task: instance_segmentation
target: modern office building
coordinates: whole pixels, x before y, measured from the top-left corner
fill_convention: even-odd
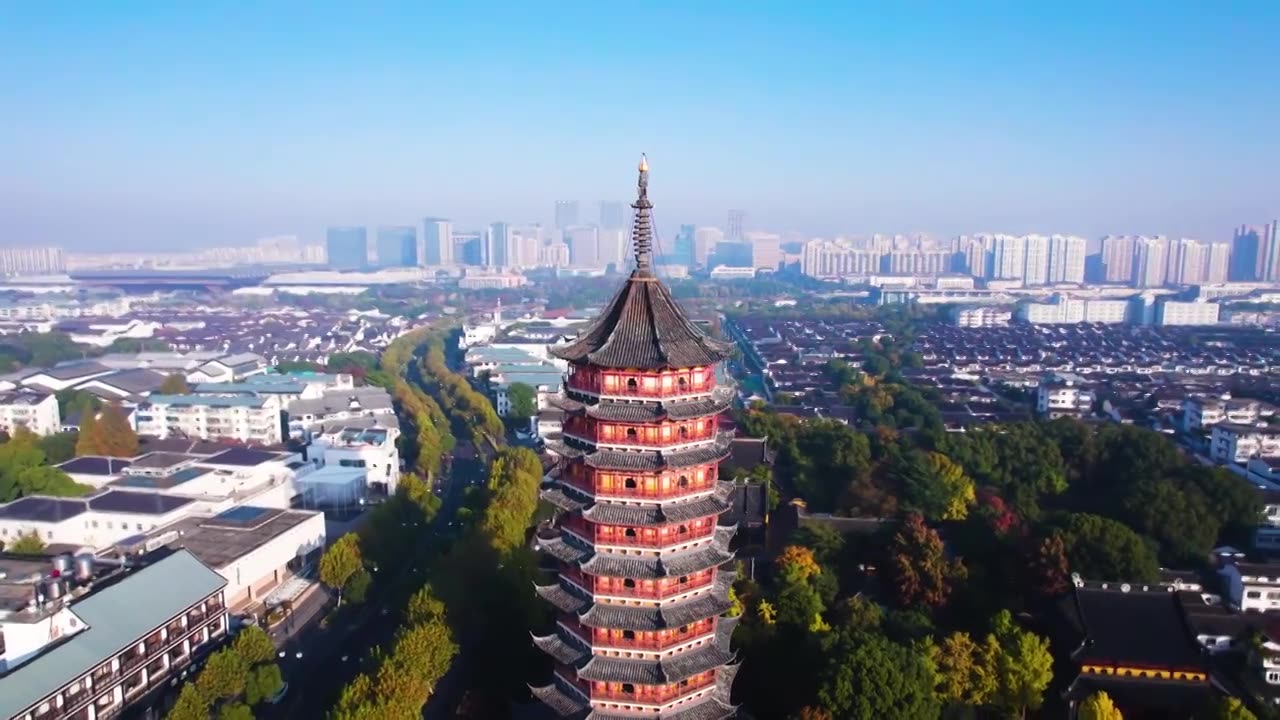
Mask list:
[[[743,241],[731,241],[727,240],[717,244],[715,251],[711,255],[706,264],[708,268],[723,266],[738,268],[754,268],[753,249],[751,243]]]
[[[601,201],[599,211],[599,226],[604,229],[624,229],[627,225],[627,207],[624,203],[612,201]]]
[[[570,251],[570,264],[577,267],[596,267],[600,266],[599,247],[599,240],[597,228],[589,226],[579,226],[566,229],[564,235]]]
[[[1229,280],[1235,282],[1251,282],[1260,279],[1264,260],[1262,237],[1267,230],[1263,227],[1243,225],[1236,229],[1233,236]]]
[[[1208,261],[1204,277],[1206,283],[1219,284],[1228,282],[1231,256],[1231,245],[1224,242],[1216,242],[1209,245]]]
[[[579,225],[579,205],[577,201],[569,200],[561,200],[555,202],[555,228],[559,230],[564,230]]]
[[[1258,280],[1265,282],[1280,282],[1280,220],[1274,220],[1264,226],[1259,241]]]
[[[752,246],[753,267],[757,269],[776,271],[782,263],[783,255],[781,248],[781,237],[771,233],[748,233],[747,240]]]
[[[694,249],[693,266],[703,267],[707,265],[709,256],[714,253],[719,243],[723,242],[725,238],[724,234],[719,228],[711,227],[700,227],[694,231]]]
[[[422,256],[423,264],[430,266],[447,266],[455,264],[453,236],[451,222],[444,218],[428,217],[423,220],[423,252]]]
[[[417,248],[417,235],[416,228],[409,226],[391,226],[378,228],[376,244],[377,265],[384,268],[397,267],[416,267],[419,263]]]
[[[737,209],[732,209],[728,211],[727,224],[727,239],[732,242],[741,242],[744,238],[744,225],[746,214],[745,210]]]
[[[1167,273],[1170,244],[1168,238],[1163,236],[1139,237],[1136,243],[1133,264],[1134,271],[1133,280],[1134,286],[1140,288],[1153,288],[1165,286]]]
[[[671,259],[672,264],[690,267],[694,265],[695,236],[696,228],[692,225],[681,225],[674,242],[674,254]]]
[[[484,248],[481,265],[488,267],[506,267],[510,265],[509,252],[510,248],[511,228],[506,222],[496,222],[490,224],[486,232],[484,240]]]
[[[328,266],[335,270],[361,270],[368,268],[368,244],[367,229],[363,227],[330,227],[327,232],[326,243]]]
[[[602,227],[597,231],[598,241],[598,262],[600,266],[605,267],[612,265],[620,269],[627,264],[626,250],[627,232],[621,228],[612,228]]]

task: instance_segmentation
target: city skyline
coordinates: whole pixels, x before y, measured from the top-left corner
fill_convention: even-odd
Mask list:
[[[281,233],[320,243],[328,225],[416,225],[428,214],[448,215],[457,227],[482,228],[496,220],[550,223],[554,200],[577,197],[586,216],[630,184],[621,171],[647,150],[664,178],[656,225],[671,239],[678,225],[724,226],[728,209],[746,210],[749,228],[830,237],[841,232],[927,232],[944,236],[986,229],[1012,233],[1153,234],[1226,241],[1238,224],[1268,222],[1280,213],[1266,173],[1280,161],[1267,124],[1279,101],[1265,91],[1273,68],[1267,32],[1280,9],[1264,2],[1234,4],[1230,13],[1199,13],[1194,3],[1163,4],[1158,14],[1097,4],[1044,8],[894,10],[829,6],[683,7],[658,3],[648,12],[668,30],[639,40],[620,11],[583,5],[557,16],[515,4],[488,11],[391,6],[383,12],[322,6],[301,17],[281,9],[7,8],[0,38],[15,61],[0,69],[0,95],[14,108],[0,146],[8,161],[0,182],[0,246],[55,245],[74,251],[104,247],[145,250],[238,244]],[[522,108],[518,113],[417,112],[428,103],[460,107],[477,101]],[[420,27],[442,28],[432,43],[421,42]],[[634,79],[643,79],[645,101],[635,101]],[[1229,111],[1246,97],[1250,112]]]

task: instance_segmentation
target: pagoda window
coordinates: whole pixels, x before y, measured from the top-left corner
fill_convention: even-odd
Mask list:
[[[628,538],[635,538],[637,535],[635,528],[626,528],[624,532],[624,536]]]
[[[626,439],[629,441],[634,441],[637,437],[637,433],[636,429],[632,428],[628,428],[626,431]]]
[[[630,683],[622,683],[622,692],[626,694],[635,694],[635,686]]]
[[[678,430],[678,435],[679,433],[680,438],[685,439],[689,436],[688,428],[685,426],[680,426]]]
[[[624,480],[624,488],[629,489],[637,489],[637,482],[635,478],[629,477]]]
[[[677,533],[681,534],[687,534],[689,531],[688,526],[683,524],[678,527]]]
[[[678,480],[678,486],[682,488],[688,487],[689,483],[689,477],[681,475]]]
[[[688,634],[690,630],[690,626],[689,625],[685,625],[681,627],[680,626],[679,632],[682,634]]]
[[[624,640],[635,640],[636,636],[635,632],[631,630],[625,630],[621,633]]]
[[[626,382],[626,386],[629,391],[633,391],[637,389],[638,384],[635,378],[629,378]]]
[[[682,584],[687,584],[689,580],[688,576],[680,576],[678,579],[678,583],[684,585]]]
[[[678,378],[677,383],[678,387],[682,390],[686,389],[688,383],[685,377],[682,376]]]

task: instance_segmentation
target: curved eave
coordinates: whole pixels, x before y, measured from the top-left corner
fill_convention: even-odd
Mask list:
[[[706,593],[673,605],[658,607],[642,607],[595,603],[579,615],[579,622],[585,627],[622,630],[653,631],[684,626],[700,620],[721,616],[733,606],[727,595],[734,578],[734,573],[725,573],[718,577],[710,593]]]

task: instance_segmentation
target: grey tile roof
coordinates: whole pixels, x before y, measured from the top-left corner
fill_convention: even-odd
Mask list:
[[[684,468],[719,461],[728,456],[732,436],[728,433],[722,433],[713,444],[692,449],[666,453],[658,451],[632,451],[602,450],[586,451],[564,441],[547,441],[547,449],[569,458],[583,458],[588,466],[601,469],[632,470],[659,470],[665,468]]]
[[[647,526],[683,522],[697,518],[720,515],[731,508],[728,498],[733,492],[733,483],[719,483],[714,494],[692,500],[672,502],[660,505],[626,505],[618,503],[596,503],[582,511],[582,516],[591,522],[614,525]]]
[[[658,606],[632,606],[603,603],[595,603],[580,613],[579,620],[586,627],[646,631],[675,628],[697,621],[722,615],[731,607],[728,593],[735,576],[734,572],[720,572],[717,576],[711,591],[674,604]]]
[[[190,552],[178,551],[72,604],[71,609],[85,625],[85,629],[9,673],[0,684],[0,717],[14,717],[34,706],[59,689],[147,635],[204,598],[225,586],[225,579],[201,563]]]
[[[600,316],[579,337],[565,345],[549,349],[557,357],[574,362],[588,362],[602,367],[648,369],[694,367],[710,365],[729,358],[732,344],[711,338],[689,320],[661,281],[645,273],[635,272],[623,285]]]
[[[587,404],[571,398],[558,398],[553,402],[564,411],[570,413],[582,412],[591,417],[606,421],[641,423],[665,419],[686,420],[725,412],[730,407],[735,391],[732,387],[722,386],[714,389],[708,397],[691,400],[667,402],[632,402],[604,400],[594,404]]]

